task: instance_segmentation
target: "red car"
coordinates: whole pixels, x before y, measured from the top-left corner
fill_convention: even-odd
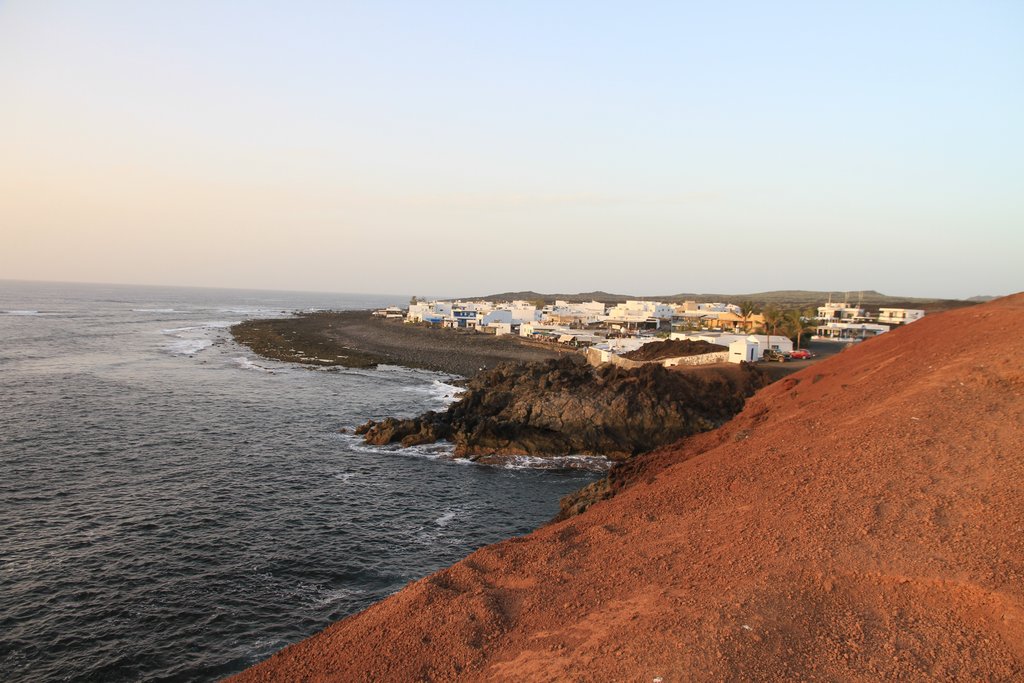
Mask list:
[[[805,349],[801,349],[793,351],[789,354],[790,359],[797,360],[802,360],[811,358],[813,355],[811,352]]]

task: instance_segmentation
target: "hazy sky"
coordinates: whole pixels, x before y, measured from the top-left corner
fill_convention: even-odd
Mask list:
[[[1024,290],[1024,1],[1002,2],[550,2],[224,2],[0,1],[0,278],[223,286],[390,293],[481,294],[503,290],[739,293],[772,289],[877,290],[892,294],[959,297]]]

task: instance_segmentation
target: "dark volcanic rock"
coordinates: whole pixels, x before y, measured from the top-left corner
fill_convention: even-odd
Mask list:
[[[693,356],[728,351],[728,347],[714,344],[701,340],[663,340],[655,342],[650,342],[633,351],[623,354],[625,359],[640,361],[652,361],[670,358]]]
[[[474,459],[487,456],[527,454],[545,456],[576,454],[603,455],[618,461],[722,424],[741,409],[747,396],[764,384],[763,376],[754,366],[734,366],[719,372],[677,372],[655,365],[630,370],[609,366],[594,368],[568,358],[543,362],[502,366],[471,379],[463,396],[444,413],[429,412],[411,420],[387,419],[362,425],[357,431],[370,445],[397,443],[408,446],[448,439],[456,444],[456,456]]]

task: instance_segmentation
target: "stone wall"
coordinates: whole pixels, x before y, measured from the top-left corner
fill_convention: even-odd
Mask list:
[[[667,368],[682,365],[695,366],[729,362],[729,352],[725,351],[693,356],[676,357],[652,361],[638,361],[625,358],[611,353],[607,361],[602,361],[602,351],[591,348],[586,351],[587,362],[594,367],[599,366],[603,363],[608,363],[626,369],[638,368],[650,364],[660,364]]]
[[[672,367],[678,365],[692,365],[690,366],[724,363],[729,361],[729,351],[718,352],[693,356],[666,359],[660,362],[666,367]]]

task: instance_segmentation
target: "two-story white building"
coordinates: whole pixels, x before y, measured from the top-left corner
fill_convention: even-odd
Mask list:
[[[817,308],[817,316],[823,323],[838,322],[851,322],[867,320],[867,315],[865,310],[858,306],[852,306],[846,302],[840,303],[829,302]]]

